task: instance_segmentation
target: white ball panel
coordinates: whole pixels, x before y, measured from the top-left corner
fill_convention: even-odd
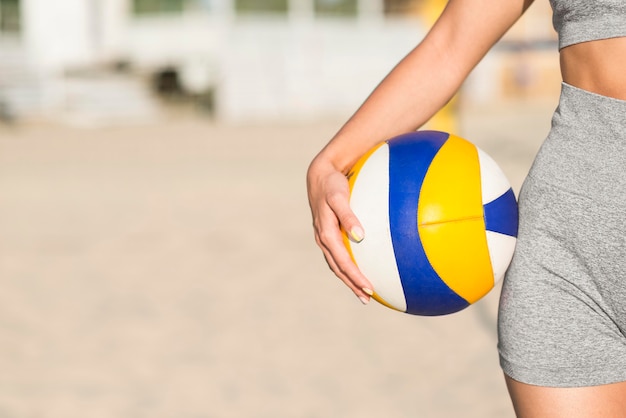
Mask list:
[[[360,171],[353,187],[350,203],[353,210],[363,226],[365,233],[365,239],[359,243],[350,243],[353,254],[358,266],[362,272],[371,282],[377,294],[381,296],[388,304],[401,311],[406,311],[406,302],[397,266],[390,233],[389,208],[389,147],[385,144],[373,153]]]
[[[502,279],[511,261],[516,244],[516,238],[511,236],[490,231],[487,231],[487,240],[492,267],[494,274],[494,283],[496,283]]]
[[[478,152],[480,168],[481,181],[482,201],[483,205],[488,203],[496,199],[508,191],[511,186],[505,175],[497,163],[486,153],[479,148],[478,147]]]

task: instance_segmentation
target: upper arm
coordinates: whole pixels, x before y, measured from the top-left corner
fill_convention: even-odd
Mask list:
[[[461,81],[484,56],[489,50],[508,30],[522,15],[534,0],[450,0],[440,17],[430,30],[423,43],[424,47],[435,48],[435,53],[441,56],[448,63],[447,68],[455,72],[454,76]]]

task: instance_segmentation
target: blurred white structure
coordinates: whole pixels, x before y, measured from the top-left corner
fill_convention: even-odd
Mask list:
[[[84,75],[123,62],[128,64],[136,74],[149,75],[165,68],[176,69],[182,88],[194,94],[212,91],[217,118],[229,121],[245,121],[265,119],[310,119],[352,111],[390,68],[420,40],[425,32],[417,19],[385,18],[383,14],[383,0],[357,0],[354,12],[337,16],[316,13],[314,0],[289,0],[286,10],[269,13],[237,11],[236,0],[180,1],[181,10],[158,13],[140,13],[134,0],[11,0],[19,3],[21,24],[18,33],[0,32],[0,87],[17,113],[24,113],[94,106],[90,101],[96,100],[99,92],[116,100],[121,97],[111,93],[116,87],[109,76],[107,83],[102,84],[102,70],[97,77]],[[116,107],[112,104],[108,106],[98,105],[99,110]],[[128,80],[117,89],[129,89]],[[140,100],[135,90],[135,102]]]
[[[78,120],[103,114],[138,117],[154,114],[156,103],[146,78],[166,69],[173,70],[183,91],[193,96],[209,96],[216,117],[225,121],[312,119],[349,113],[360,103],[397,61],[419,42],[425,33],[423,23],[413,15],[389,13],[395,9],[434,0],[12,0],[0,0],[0,101],[18,114],[70,114],[70,119]],[[476,79],[479,85],[468,91],[480,98],[494,96],[493,75],[498,66],[487,59]],[[2,28],[3,14],[14,13],[17,6],[20,25]],[[124,75],[103,69],[119,68],[121,63],[133,70]],[[542,27],[534,19],[528,27]]]

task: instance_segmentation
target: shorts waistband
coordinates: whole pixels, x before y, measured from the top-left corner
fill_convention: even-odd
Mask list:
[[[612,98],[594,93],[563,83],[559,105],[552,118],[552,127],[536,158],[529,175],[537,180],[555,185],[573,193],[592,197],[604,201],[614,201],[626,202],[623,192],[626,186],[626,101]]]
[[[626,100],[623,100],[606,96],[579,88],[566,83],[562,82],[561,88],[560,103],[567,105],[577,104],[581,103],[585,105],[584,113],[607,117],[623,124],[626,123],[624,120],[626,116]],[[597,115],[597,110],[602,111],[601,115]]]

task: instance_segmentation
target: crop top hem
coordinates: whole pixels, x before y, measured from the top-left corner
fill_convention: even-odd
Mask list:
[[[598,40],[621,37],[626,37],[626,27],[623,16],[603,16],[602,18],[591,20],[587,20],[575,22],[569,22],[561,28],[559,35],[559,49],[572,45],[589,41]]]

